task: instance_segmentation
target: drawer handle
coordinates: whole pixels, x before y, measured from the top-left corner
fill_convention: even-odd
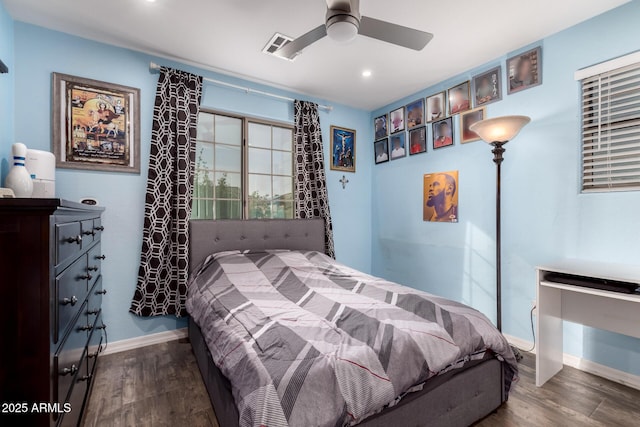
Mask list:
[[[100,231],[104,231],[104,226],[96,226],[98,227],[94,227],[94,230]]]
[[[90,280],[94,277],[91,274],[87,273],[88,274],[81,275],[79,278],[83,280]]]
[[[105,330],[107,326],[105,325],[107,324],[103,324],[100,326],[96,326],[96,329],[103,330]]]
[[[78,379],[77,381],[80,382],[89,380],[92,376],[91,374],[87,375],[86,375],[79,378]]]
[[[85,313],[88,315],[97,315],[100,311],[100,309],[96,309],[94,310],[89,310]]]
[[[87,271],[98,271],[99,269],[100,268],[96,265],[94,266],[89,266],[87,269]]]
[[[95,294],[98,295],[104,295],[108,292],[107,291],[106,289],[102,289],[104,290],[96,291]]]
[[[88,324],[83,326],[78,327],[78,331],[87,331],[93,329],[93,326]]]
[[[78,367],[74,364],[72,364],[71,367],[67,367],[62,369],[59,373],[61,376],[65,376],[71,374],[71,375],[75,374],[78,370]]]
[[[106,259],[106,255],[99,255],[101,256],[96,256],[96,259],[104,260]]]
[[[71,304],[69,305],[74,306],[78,301],[77,297],[75,295],[70,298],[63,298],[61,302],[62,305],[66,305]]]
[[[84,235],[88,235],[95,236],[96,232],[93,230],[87,230],[83,232]]]
[[[70,237],[65,240],[69,243],[74,243],[81,244],[82,242],[82,236],[80,235],[75,236],[77,237]]]

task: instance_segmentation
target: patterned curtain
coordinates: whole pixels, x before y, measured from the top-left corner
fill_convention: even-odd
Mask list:
[[[130,309],[132,313],[142,316],[171,315],[182,316],[186,314],[185,305],[188,268],[188,223],[190,219],[195,155],[195,141],[202,90],[202,77],[180,71],[162,67],[158,81],[155,102],[145,208],[143,238],[137,286]]]
[[[324,161],[322,138],[317,104],[309,102],[296,100],[294,103],[295,117],[295,179],[296,218],[323,218],[325,222],[325,253],[329,256],[335,258],[332,223],[328,199]]]

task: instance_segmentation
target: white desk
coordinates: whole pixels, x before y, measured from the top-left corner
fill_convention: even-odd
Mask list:
[[[565,273],[579,276],[636,283],[640,283],[640,266],[634,266],[575,260],[568,259],[553,266],[537,267],[537,324],[538,340],[536,356],[536,385],[541,386],[563,368],[563,320],[634,337],[640,338],[640,295],[626,294],[546,281],[545,277],[547,273]]]

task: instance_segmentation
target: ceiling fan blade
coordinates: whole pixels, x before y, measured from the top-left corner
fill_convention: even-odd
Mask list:
[[[433,38],[433,34],[391,23],[363,16],[360,21],[359,34],[372,38],[418,51],[423,49],[429,41]]]
[[[292,59],[300,53],[304,49],[327,35],[325,23],[290,42],[274,52],[274,54],[285,58]]]

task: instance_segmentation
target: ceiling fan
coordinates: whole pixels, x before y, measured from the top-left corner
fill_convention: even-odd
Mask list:
[[[327,0],[326,24],[321,25],[283,46],[273,53],[279,56],[289,59],[293,59],[304,49],[327,35],[338,42],[346,42],[352,40],[358,35],[362,35],[379,40],[418,51],[423,49],[429,41],[433,38],[433,34],[391,23],[360,15],[359,8],[360,0]]]

